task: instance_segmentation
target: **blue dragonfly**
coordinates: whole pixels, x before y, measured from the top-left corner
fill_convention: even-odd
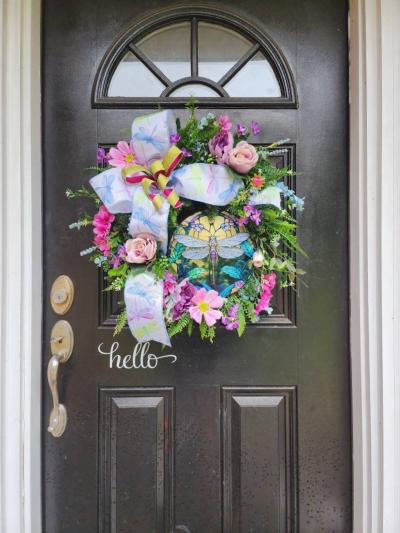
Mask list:
[[[145,286],[137,282],[133,282],[127,289],[127,293],[144,298],[149,305],[154,306],[156,305],[156,301],[154,297],[149,294],[149,289],[154,285],[153,282],[151,282]]]
[[[219,199],[224,201],[227,202],[230,197],[235,197],[238,191],[238,185],[234,181],[226,190],[221,192],[218,196]]]
[[[150,219],[157,214],[157,211],[150,215],[146,212],[145,209],[139,206],[135,206],[132,211],[132,217],[148,227],[155,235],[160,235],[160,228],[155,222]]]
[[[159,151],[163,151],[165,142],[161,139],[154,137],[155,132],[158,126],[159,125],[155,125],[151,133],[150,134],[150,130],[143,127],[139,127],[139,132],[135,133],[132,137],[140,141],[146,142],[147,144],[151,144]]]
[[[99,195],[104,204],[111,204],[114,202],[114,198],[113,193],[111,187],[115,179],[115,175],[111,174],[112,175],[108,175],[104,176],[104,181],[105,185],[104,186],[100,186],[95,188],[96,191],[104,191],[102,192],[98,192]]]

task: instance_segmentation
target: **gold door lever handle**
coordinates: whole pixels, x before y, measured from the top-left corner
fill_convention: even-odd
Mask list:
[[[73,332],[70,324],[66,321],[58,321],[52,329],[50,342],[51,346],[52,356],[49,362],[47,376],[50,389],[53,401],[53,408],[50,415],[48,431],[55,437],[59,437],[64,433],[67,422],[67,412],[65,406],[59,402],[59,397],[57,385],[57,380],[59,364],[67,361],[71,356],[73,348]]]

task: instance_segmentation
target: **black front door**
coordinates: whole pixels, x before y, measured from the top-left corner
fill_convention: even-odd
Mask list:
[[[97,0],[43,0],[43,55],[44,279],[45,292],[43,370],[43,532],[186,533],[343,533],[352,531],[351,506],[351,442],[348,333],[347,185],[347,1],[285,0],[273,4],[257,1],[226,0],[214,4]],[[159,103],[183,119],[188,115],[183,105],[193,91],[201,101],[199,117],[211,110],[216,116],[228,114],[233,124],[257,121],[261,128],[260,145],[288,137],[287,152],[274,158],[277,165],[289,165],[302,175],[290,182],[300,197],[306,197],[306,210],[298,215],[298,239],[310,257],[299,260],[307,287],[297,287],[296,292],[276,291],[272,314],[249,326],[241,338],[220,328],[214,343],[183,335],[173,338],[171,350],[152,342],[149,351],[157,356],[174,354],[178,360],[160,358],[155,368],[122,368],[122,358],[135,350],[136,343],[127,328],[116,339],[112,336],[119,304],[103,289],[98,270],[79,253],[91,246],[91,229],[71,230],[67,227],[92,204],[66,200],[65,189],[86,186],[94,173],[83,169],[94,164],[98,147],[111,147],[127,134],[120,131],[131,126],[133,118],[156,111]],[[74,284],[74,304],[63,317],[71,326],[75,337],[73,356],[59,368],[58,387],[61,401],[68,411],[66,432],[57,439],[46,430],[53,400],[47,383],[50,332],[58,318],[50,304],[50,289],[56,277],[67,274]],[[113,359],[101,352],[110,352],[113,342],[119,342]]]

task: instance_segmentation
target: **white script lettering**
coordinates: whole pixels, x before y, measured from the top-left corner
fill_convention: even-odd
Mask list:
[[[119,343],[114,341],[109,351],[102,351],[103,342],[98,347],[98,351],[100,354],[109,356],[109,367],[111,368],[115,367],[119,369],[140,369],[138,368],[147,369],[155,369],[161,359],[172,358],[171,363],[176,363],[177,357],[171,354],[157,356],[148,352],[151,344],[148,342],[141,344],[137,344],[134,349],[132,354],[129,354],[123,357],[117,354],[116,353],[119,348]]]

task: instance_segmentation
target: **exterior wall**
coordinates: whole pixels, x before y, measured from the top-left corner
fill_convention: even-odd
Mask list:
[[[350,0],[351,53],[351,125],[350,213],[351,259],[351,326],[353,393],[354,459],[354,533],[397,533],[400,529],[400,322],[399,310],[400,240],[400,185],[395,176],[395,158],[400,147],[400,5],[397,0]],[[4,533],[40,533],[40,477],[41,239],[40,98],[40,0],[3,0],[0,6],[0,51],[2,67],[0,71],[0,159],[2,163],[0,255],[0,317],[2,334],[0,345],[0,528]]]

